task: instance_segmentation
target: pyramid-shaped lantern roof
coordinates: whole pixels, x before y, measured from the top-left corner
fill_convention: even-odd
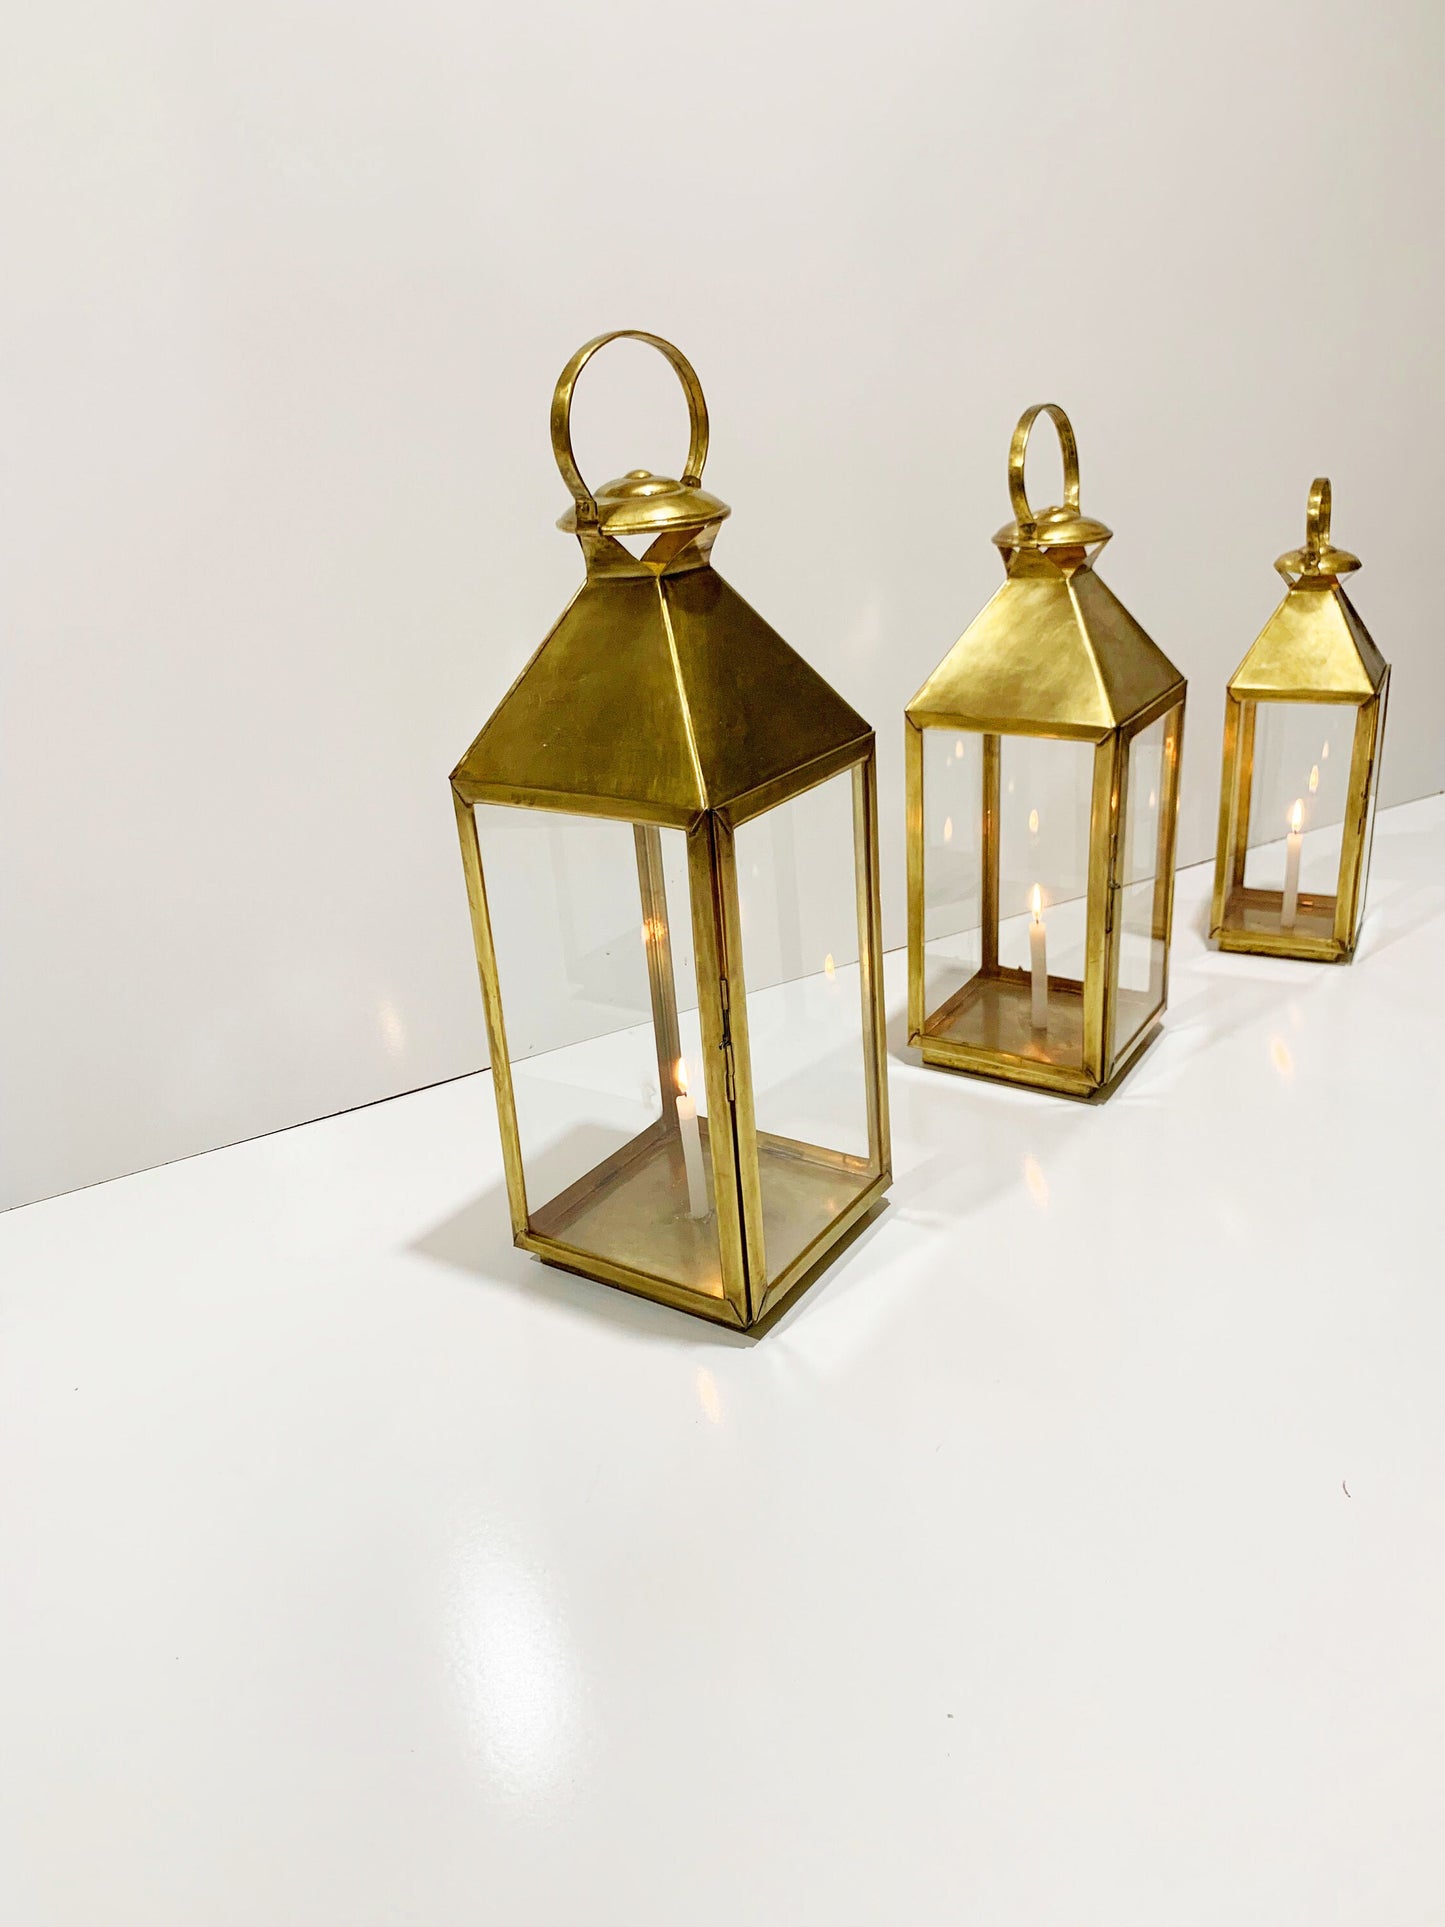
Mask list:
[[[1097,574],[1092,564],[1112,531],[1080,512],[1077,443],[1066,413],[1050,402],[1027,409],[1015,430],[1009,458],[1009,487],[1015,518],[992,538],[1003,554],[1007,579],[911,700],[906,713],[916,726],[955,724],[993,732],[1059,735],[1099,741],[1123,724],[1184,692],[1184,678]],[[1039,414],[1048,414],[1059,433],[1065,477],[1064,504],[1035,514],[1024,490],[1024,462],[1029,435]]]
[[[453,786],[464,801],[511,803],[685,826],[705,810],[725,811],[738,821],[858,759],[873,740],[871,728],[710,566],[711,544],[729,508],[700,486],[709,437],[706,405],[694,370],[678,349],[658,336],[627,330],[601,336],[579,349],[558,380],[551,411],[554,453],[575,501],[558,525],[577,534],[587,565],[587,579],[453,772]],[[596,349],[621,336],[649,342],[670,360],[687,394],[692,432],[687,464],[680,481],[636,470],[592,493],[577,470],[570,439],[570,406],[577,377]],[[648,542],[640,557],[627,544]]]
[[[1280,556],[1274,566],[1290,586],[1228,684],[1229,694],[1241,700],[1366,701],[1380,688],[1388,668],[1339,580],[1361,566],[1357,557],[1332,545],[1330,532],[1331,492],[1328,478],[1314,480],[1308,504],[1305,546]]]

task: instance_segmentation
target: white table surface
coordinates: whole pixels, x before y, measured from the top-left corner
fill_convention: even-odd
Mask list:
[[[11,1213],[0,1221],[0,1922],[16,1927],[287,1927],[303,1923],[1018,1923],[1158,1927],[1445,1922],[1445,1019],[1445,797],[1380,814],[1367,931],[1351,968],[1214,956],[1202,941],[1208,870],[1181,874],[1167,1028],[1106,1106],[1089,1108],[920,1070],[898,1053],[902,959],[889,958],[895,1179],[890,1206],[760,1342],[738,1337],[542,1266],[510,1248],[489,1079],[484,1075]]]

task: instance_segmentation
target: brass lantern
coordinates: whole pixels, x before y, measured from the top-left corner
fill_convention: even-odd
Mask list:
[[[452,781],[488,1032],[514,1242],[549,1262],[737,1328],[770,1313],[881,1197],[890,1179],[881,974],[875,744],[872,729],[711,567],[711,547],[729,507],[702,487],[709,417],[694,369],[674,345],[629,329],[595,338],[573,355],[555,386],[551,418],[554,456],[574,500],[558,526],[577,535],[587,570],[582,586],[454,771]],[[650,344],[668,359],[686,391],[692,438],[680,481],[637,470],[592,492],[573,460],[569,415],[577,376],[598,348],[623,336]]]
[[[906,712],[910,1042],[920,1047],[924,1062],[1078,1097],[1104,1093],[1153,1034],[1166,1002],[1185,680],[1098,576],[1092,564],[1111,531],[1080,511],[1077,445],[1068,416],[1053,403],[1026,410],[1013,435],[1007,476],[1015,519],[993,537],[1005,561],[1006,581],[914,697]],[[1035,513],[1024,490],[1028,438],[1039,414],[1048,414],[1058,433],[1064,468],[1064,505]]]
[[[1356,557],[1331,545],[1331,483],[1319,477],[1309,493],[1305,546],[1281,556],[1275,565],[1289,589],[1227,686],[1221,801],[1211,931],[1222,949],[1322,961],[1350,961],[1362,918],[1390,672],[1339,580],[1361,566]]]

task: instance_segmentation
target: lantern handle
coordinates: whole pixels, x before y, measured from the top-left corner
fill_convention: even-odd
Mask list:
[[[1024,483],[1026,451],[1033,426],[1041,414],[1046,414],[1052,421],[1058,434],[1064,474],[1064,506],[1079,513],[1079,472],[1077,442],[1067,414],[1058,404],[1049,402],[1029,407],[1020,417],[1014,432],[1009,454],[1008,473],[1010,497],[1020,535],[1026,540],[1034,536],[1036,519],[1028,501]]]
[[[670,362],[685,391],[690,419],[690,440],[686,466],[681,481],[685,487],[699,488],[709,442],[708,412],[700,382],[690,362],[676,346],[659,336],[641,330],[625,329],[604,333],[589,341],[572,356],[556,382],[551,408],[551,437],[558,468],[576,503],[577,527],[597,524],[598,507],[576,464],[570,433],[570,412],[577,379],[585,365],[599,349],[618,339],[632,339],[652,345]]]
[[[1315,563],[1330,548],[1332,495],[1330,480],[1325,477],[1318,477],[1312,482],[1307,511],[1306,548],[1308,558]]]

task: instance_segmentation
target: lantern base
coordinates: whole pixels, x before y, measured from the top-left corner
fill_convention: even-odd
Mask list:
[[[689,1215],[686,1172],[679,1134],[660,1119],[529,1216],[528,1231],[517,1241],[551,1264],[732,1325],[740,1322],[725,1293],[717,1216],[694,1219]],[[866,1194],[878,1187],[878,1176],[864,1159],[846,1157],[792,1139],[757,1134],[763,1240],[771,1284],[757,1279],[751,1294],[758,1315],[773,1304],[781,1281],[790,1286],[850,1226]],[[697,1120],[711,1199],[712,1171],[708,1119]]]
[[[1120,1035],[1136,1032],[1106,1081],[1094,1076],[1084,1065],[1084,987],[1078,980],[1048,976],[1048,1030],[1033,1028],[1031,978],[1028,971],[999,967],[977,973],[927,1020],[922,1034],[913,1038],[926,1065],[951,1069],[1076,1098],[1095,1099],[1107,1095],[1158,1028],[1157,1019],[1162,1007],[1146,993],[1118,990],[1115,1023]]]
[[[1334,895],[1300,894],[1294,923],[1287,929],[1282,927],[1283,892],[1278,890],[1236,887],[1227,898],[1221,920],[1211,933],[1221,950],[1321,962],[1349,962],[1353,954],[1353,944],[1347,944],[1335,936],[1337,899]]]

